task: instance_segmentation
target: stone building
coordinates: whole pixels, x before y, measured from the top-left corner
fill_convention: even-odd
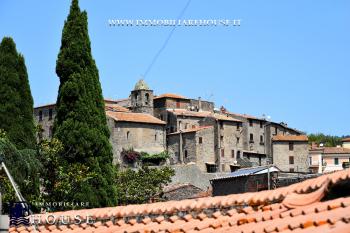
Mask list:
[[[215,154],[214,127],[210,126],[203,126],[184,130],[168,134],[167,139],[168,151],[171,155],[170,160],[170,164],[174,165],[177,164],[182,164],[195,163],[202,171],[215,172],[215,165],[216,163],[215,158]]]
[[[143,80],[140,80],[135,86],[134,90],[131,91],[130,99],[114,100],[105,100],[105,107],[107,119],[107,123],[111,133],[110,139],[113,149],[113,159],[114,163],[125,164],[121,155],[121,151],[124,150],[132,149],[139,152],[145,152],[151,154],[155,154],[160,153],[166,150],[166,143],[165,122],[153,116],[153,91],[149,89]],[[52,136],[52,129],[53,123],[56,113],[55,108],[55,104],[50,104],[37,107],[34,110],[34,117],[36,121],[42,128],[41,138],[45,139],[50,139]]]
[[[113,148],[114,160],[115,163],[123,164],[124,162],[120,155],[122,151],[132,149],[139,152],[145,152],[151,154],[157,154],[166,150],[166,137],[164,127],[166,123],[148,114],[127,112],[107,111],[106,113],[108,121],[108,125],[111,133],[110,140]]]
[[[156,95],[142,79],[136,83],[128,98],[117,100],[105,100],[106,113],[111,136],[110,140],[113,146],[114,162],[123,163],[120,153],[124,149],[131,149],[152,153],[159,153],[168,149],[171,164],[182,164],[195,163],[204,172],[226,172],[233,171],[239,167],[256,166],[262,166],[268,164],[268,157],[270,162],[274,162],[274,157],[279,158],[284,155],[274,155],[280,149],[273,150],[273,146],[277,146],[278,142],[271,139],[277,135],[291,135],[298,136],[302,134],[300,131],[290,128],[286,124],[273,122],[266,119],[243,114],[229,112],[223,107],[219,110],[215,108],[214,103],[201,98],[193,99],[171,93]],[[43,127],[42,138],[50,138],[52,134],[52,127],[55,114],[55,104],[36,107],[34,111],[36,121]],[[284,159],[288,161],[288,156],[296,151],[288,151]],[[297,169],[304,169],[304,166]],[[296,154],[295,157],[301,156]]]
[[[306,135],[295,136],[293,135],[282,135],[280,134],[272,137],[272,154],[273,164],[277,166],[281,171],[290,172],[309,172],[308,163],[308,139]]]

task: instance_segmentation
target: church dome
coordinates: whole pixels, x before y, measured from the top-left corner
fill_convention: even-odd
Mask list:
[[[134,88],[134,90],[150,90],[149,87],[143,79],[140,79],[136,84]]]

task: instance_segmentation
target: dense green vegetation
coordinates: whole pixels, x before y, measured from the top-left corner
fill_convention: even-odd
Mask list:
[[[99,80],[99,76],[97,67],[91,53],[91,49],[87,23],[87,14],[85,11],[81,12],[78,4],[78,0],[73,0],[68,17],[64,25],[62,36],[61,46],[56,65],[56,72],[60,80],[59,90],[56,107],[57,111],[54,126],[54,137],[58,139],[62,144],[62,150],[60,153],[62,165],[69,166],[65,169],[82,168],[76,172],[83,172],[86,168],[93,176],[93,178],[79,180],[80,184],[75,184],[74,191],[68,195],[61,196],[62,200],[67,201],[89,202],[91,207],[99,207],[116,205],[116,191],[113,184],[112,148],[109,142],[109,131],[107,125],[101,86]],[[64,170],[66,173],[70,170]]]
[[[321,133],[316,133],[318,134],[309,134],[308,136],[309,140],[309,144],[310,143],[314,142],[318,144],[322,143],[327,147],[334,147],[338,145],[341,145],[342,141],[341,143],[343,137],[327,135],[325,135]]]
[[[158,168],[160,169],[154,168],[142,167],[141,169],[135,170],[128,169],[123,171],[119,171],[116,175],[116,185],[118,192],[118,205],[132,204],[136,204],[147,203],[149,200],[157,195],[160,195],[162,191],[162,187],[170,182],[171,178],[174,174],[174,170],[168,167]]]
[[[18,149],[23,149],[27,148],[34,149],[35,145],[35,130],[33,116],[33,99],[30,90],[27,72],[23,56],[17,52],[15,43],[12,38],[4,37],[0,45],[0,114],[0,129],[5,130],[8,138]]]
[[[37,158],[37,154],[35,150],[29,149],[18,150],[15,146],[7,137],[5,131],[0,131],[0,154],[3,158],[8,169],[12,175],[18,186],[23,196],[26,200],[37,201],[40,199],[40,193],[39,189],[40,185],[40,179],[39,181],[40,174],[42,167],[40,162]],[[8,202],[17,201],[14,191],[3,169],[0,173],[0,192],[4,195],[1,200],[5,203]]]

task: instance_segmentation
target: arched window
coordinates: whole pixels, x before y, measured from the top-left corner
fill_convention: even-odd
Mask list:
[[[130,136],[130,131],[127,131],[127,136],[126,134],[127,140],[129,140]]]

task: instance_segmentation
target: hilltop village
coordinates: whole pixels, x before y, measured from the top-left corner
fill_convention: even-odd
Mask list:
[[[110,141],[113,147],[114,163],[118,163],[122,166],[136,166],[134,162],[126,159],[124,155],[130,150],[150,155],[168,154],[167,160],[162,163],[183,167],[190,164],[202,173],[223,173],[232,172],[240,168],[262,166],[269,164],[275,164],[281,171],[292,172],[308,172],[309,168],[308,161],[308,138],[301,131],[289,127],[284,123],[273,122],[263,118],[230,112],[223,107],[216,109],[214,103],[200,98],[194,99],[175,94],[163,94],[156,96],[142,78],[136,84],[130,94],[129,98],[117,100],[105,100],[105,109],[110,133]],[[51,138],[53,123],[56,113],[54,104],[35,107],[34,113],[37,123],[42,126],[42,138]]]

